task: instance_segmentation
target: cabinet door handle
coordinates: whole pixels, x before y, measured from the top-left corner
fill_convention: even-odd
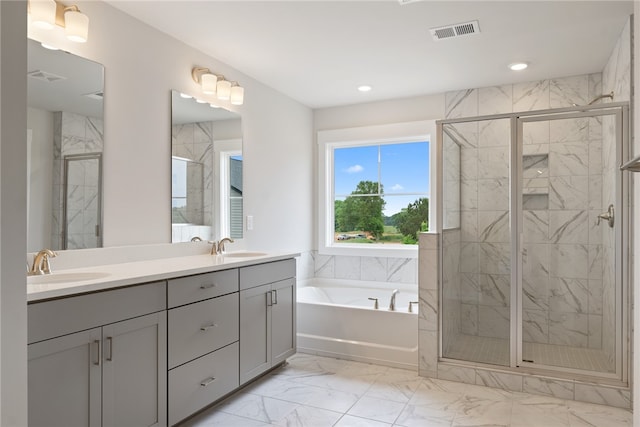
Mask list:
[[[202,387],[206,387],[208,386],[216,380],[216,378],[214,377],[210,377],[201,382],[200,384]]]
[[[268,291],[267,290],[266,295],[267,306],[272,306],[273,304],[273,298],[272,291]]]
[[[214,323],[211,323],[211,324],[204,326],[201,327],[200,330],[205,332],[212,328],[217,327],[218,325]]]
[[[273,290],[272,293],[272,303],[273,305],[277,305],[278,304],[277,291],[278,290]]]
[[[200,289],[204,290],[209,289],[216,287],[216,284],[214,283],[212,283],[210,284],[201,285],[200,288]]]
[[[100,350],[101,345],[101,341],[99,340],[94,340],[93,343],[96,347],[96,356],[97,356],[93,364],[97,366],[100,366],[101,362],[101,348]]]
[[[106,340],[108,341],[109,345],[109,355],[106,359],[106,361],[113,361],[113,337],[107,337]]]

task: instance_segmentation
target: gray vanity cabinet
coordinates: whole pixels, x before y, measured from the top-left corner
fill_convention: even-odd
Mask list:
[[[29,425],[36,427],[101,426],[101,366],[98,361],[98,344],[101,339],[101,328],[96,328],[28,345],[28,409]]]
[[[286,260],[240,268],[240,384],[244,384],[294,354],[296,346],[295,331],[295,259]]]
[[[29,426],[35,426],[160,426],[166,425],[166,374],[167,370],[166,349],[166,289],[164,281],[149,284],[37,303],[28,305],[29,327],[28,376]]]
[[[173,279],[168,281],[168,369],[168,411],[169,425],[173,425],[205,407],[238,388],[239,384],[238,352],[239,318],[238,269],[232,269]]]

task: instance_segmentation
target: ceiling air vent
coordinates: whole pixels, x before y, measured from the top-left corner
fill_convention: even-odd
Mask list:
[[[88,93],[83,95],[87,97],[96,100],[103,100],[104,96],[104,95],[103,91],[96,91],[98,92]]]
[[[40,70],[33,70],[35,71],[28,72],[27,75],[32,78],[46,82],[50,83],[53,82],[60,80],[64,80],[67,78],[62,76],[56,75],[55,74]]]
[[[434,40],[440,40],[457,37],[470,35],[475,34],[480,32],[479,24],[477,20],[473,21],[430,29],[430,32]]]

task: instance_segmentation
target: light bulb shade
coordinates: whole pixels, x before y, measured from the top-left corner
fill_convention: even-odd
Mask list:
[[[87,41],[88,35],[89,20],[88,16],[78,11],[66,11],[64,15],[65,19],[65,33],[67,38],[75,42],[83,43]]]
[[[201,82],[202,90],[204,94],[215,94],[216,92],[217,80],[217,76],[213,74],[207,73],[206,74],[202,74],[201,78]]]
[[[233,86],[230,90],[230,100],[231,104],[236,105],[242,105],[244,100],[244,88],[240,86]]]
[[[32,0],[29,2],[30,8],[31,23],[38,28],[49,29],[53,29],[55,25],[56,13],[56,4],[54,0]]]
[[[231,87],[231,82],[224,80],[222,80],[217,82],[217,95],[218,99],[223,100],[228,100],[230,99]]]

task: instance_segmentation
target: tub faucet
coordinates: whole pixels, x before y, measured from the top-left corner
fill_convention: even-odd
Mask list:
[[[27,274],[30,275],[36,275],[51,274],[51,269],[49,259],[54,257],[58,254],[48,249],[43,249],[37,253],[34,257],[33,264]]]
[[[395,311],[395,302],[396,294],[400,292],[399,291],[398,289],[394,289],[391,296],[389,308],[389,311]]]

